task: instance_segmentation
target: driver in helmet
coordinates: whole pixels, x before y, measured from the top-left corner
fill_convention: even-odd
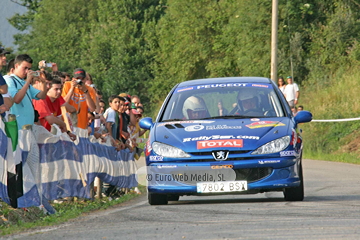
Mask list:
[[[237,100],[237,108],[236,114],[238,114],[246,116],[261,116],[263,115],[263,111],[259,108],[259,103],[257,95],[257,91],[254,89],[248,89],[241,91],[238,93]]]
[[[207,117],[209,117],[209,114],[204,101],[202,98],[191,96],[185,100],[182,111],[185,118],[186,119],[201,119]]]

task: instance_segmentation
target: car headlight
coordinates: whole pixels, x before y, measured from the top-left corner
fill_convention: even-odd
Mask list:
[[[290,136],[285,136],[267,143],[263,145],[257,149],[252,153],[250,153],[254,155],[263,154],[269,154],[279,152],[285,149],[290,143]]]
[[[182,150],[176,147],[171,146],[163,143],[158,142],[154,142],[152,145],[152,148],[154,152],[158,155],[165,157],[180,158],[188,158],[191,156]]]

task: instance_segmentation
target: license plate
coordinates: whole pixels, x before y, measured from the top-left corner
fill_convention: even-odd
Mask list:
[[[210,193],[233,192],[246,191],[247,189],[247,181],[228,181],[224,182],[203,182],[197,183],[197,192],[200,193]]]

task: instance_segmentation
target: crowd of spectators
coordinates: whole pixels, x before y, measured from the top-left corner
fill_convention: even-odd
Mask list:
[[[8,62],[5,55],[10,53],[1,47],[0,52],[0,68],[7,66],[7,73],[4,77],[0,75],[0,113],[4,121],[7,121],[7,115],[12,114],[16,116],[18,129],[23,129],[30,125],[36,124],[41,125],[50,132],[56,134],[59,130],[68,135],[71,140],[75,141],[77,137],[74,133],[74,127],[86,130],[88,135],[105,142],[110,142],[118,151],[123,150],[135,153],[135,159],[139,158],[143,151],[137,145],[145,140],[142,137],[146,131],[139,128],[139,120],[145,110],[137,94],[131,96],[127,93],[116,94],[111,96],[105,101],[100,90],[95,85],[91,75],[82,68],[76,68],[73,72],[72,76],[68,73],[59,71],[57,64],[39,61],[38,70],[33,71],[33,60],[28,54],[19,54]],[[109,107],[105,108],[107,102]]]

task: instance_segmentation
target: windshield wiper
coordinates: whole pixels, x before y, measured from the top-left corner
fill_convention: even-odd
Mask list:
[[[164,120],[160,122],[166,122],[179,121],[186,121],[182,119],[166,119],[168,120]]]
[[[249,118],[253,118],[253,117],[238,115],[227,115],[223,116],[217,116],[205,118],[201,118],[204,119],[242,119]]]

